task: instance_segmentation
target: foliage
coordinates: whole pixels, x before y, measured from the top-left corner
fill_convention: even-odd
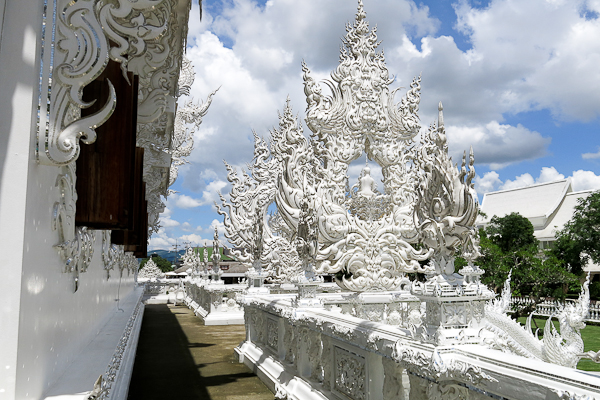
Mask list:
[[[496,216],[492,217],[490,224],[486,230],[487,235],[504,253],[525,248],[531,245],[537,245],[537,241],[534,235],[534,228],[530,221],[526,218],[515,212],[501,218]]]
[[[591,259],[595,264],[600,264],[600,191],[590,194],[588,197],[579,199],[571,219],[557,235],[557,240],[555,244],[554,252],[556,256],[564,260],[570,271],[576,274],[581,274],[583,266]]]
[[[153,260],[159,269],[164,273],[168,272],[173,271],[173,267],[171,263],[167,260],[159,255],[155,254],[152,254],[151,256]],[[148,258],[144,258],[140,263],[140,269],[142,269],[147,261],[150,259]]]
[[[589,286],[590,296],[591,299],[595,299],[596,300],[600,299],[600,281],[594,281],[596,282],[591,282]]]
[[[513,213],[501,218],[494,216],[487,228],[480,230],[480,237],[481,255],[476,262],[486,271],[482,278],[482,282],[498,293],[501,289],[510,271],[512,270],[511,288],[514,296],[524,296],[534,300],[533,304],[526,309],[516,310],[516,318],[522,313],[532,312],[536,304],[548,297],[563,299],[570,288],[578,283],[577,276],[566,269],[563,262],[550,251],[541,251],[538,247],[538,241],[533,235],[533,227],[530,221],[517,213]]]

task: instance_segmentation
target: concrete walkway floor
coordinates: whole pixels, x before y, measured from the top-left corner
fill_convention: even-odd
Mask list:
[[[233,350],[245,337],[244,325],[222,326],[207,326],[186,307],[161,304],[145,306],[139,342],[128,395],[129,400],[173,399],[184,400],[202,399],[211,400],[273,400],[275,395],[244,365],[235,360]]]

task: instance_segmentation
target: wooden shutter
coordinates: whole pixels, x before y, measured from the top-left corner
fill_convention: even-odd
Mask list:
[[[81,146],[80,154],[76,162],[77,172],[76,188],[78,197],[76,215],[76,225],[89,227],[93,229],[130,230],[134,228],[135,151],[136,146],[138,76],[127,72],[128,81],[123,75],[120,63],[110,60],[104,72],[93,82],[84,88],[83,99],[88,102],[95,100],[93,105],[81,111],[83,117],[97,112],[107,101],[109,94],[108,79],[114,86],[117,98],[116,109],[107,122],[96,128],[97,138],[94,144]]]

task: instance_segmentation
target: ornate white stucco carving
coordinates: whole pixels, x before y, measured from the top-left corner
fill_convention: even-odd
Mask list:
[[[493,382],[497,382],[497,380],[481,370],[481,368],[471,364],[451,358],[445,361],[436,348],[430,355],[408,347],[404,341],[400,341],[396,343],[392,357],[393,359],[408,370],[420,376],[438,381],[443,380],[451,380],[455,379],[473,384],[478,384],[482,381]]]
[[[223,272],[220,267],[221,256],[220,251],[219,245],[218,230],[217,226],[215,226],[213,238],[213,248],[211,256],[212,264],[211,276],[214,283],[222,283],[221,278]]]
[[[203,259],[202,263],[203,271],[203,276],[208,277],[209,273],[209,267],[208,248],[206,241],[205,244],[203,252]]]
[[[155,279],[164,277],[164,273],[159,269],[151,257],[145,264],[143,268],[139,271],[138,275],[138,279]]]
[[[187,32],[187,19],[192,2],[188,0],[56,0],[46,3],[43,25],[40,95],[36,155],[40,164],[63,167],[59,177],[62,196],[54,210],[53,227],[59,234],[58,248],[71,269],[75,258],[78,262],[77,271],[84,271],[87,265],[85,252],[92,234],[83,228],[75,230],[74,219],[76,195],[74,187],[75,178],[74,163],[79,153],[80,140],[87,144],[96,141],[95,129],[109,118],[117,105],[113,83],[107,82],[110,94],[108,100],[95,114],[82,118],[80,112],[98,100],[84,102],[82,98],[84,88],[102,73],[110,59],[119,62],[124,75],[129,71],[139,76],[138,116],[138,146],[145,148],[144,163],[144,178],[147,190],[150,234],[158,230],[158,215],[165,209],[161,197],[166,197],[168,187],[177,177],[176,168],[183,163],[193,146],[193,130],[198,127],[210,104],[212,93],[205,104],[189,103],[182,107],[176,134],[172,134],[176,125],[175,104],[177,97],[188,94],[194,75],[190,60],[181,60]],[[107,245],[103,250],[107,272],[116,265],[109,255],[118,251]],[[132,261],[118,266],[133,271],[137,268]],[[195,128],[188,130],[184,123],[193,123]],[[171,173],[172,160],[175,169]]]
[[[79,273],[86,272],[94,253],[95,231],[90,231],[85,227],[75,227],[75,215],[77,195],[75,188],[76,178],[75,165],[72,163],[61,167],[56,183],[60,194],[59,201],[55,202],[53,209],[52,222],[52,229],[58,232],[58,243],[54,247],[65,264],[63,272],[72,274],[74,282],[74,291],[78,290]]]
[[[264,267],[264,251],[258,251],[268,237],[264,232],[279,231],[294,248],[303,266],[315,263],[318,271],[336,272],[340,286],[359,291],[404,288],[398,292],[318,294],[305,290],[305,294],[323,302],[323,308],[311,307],[285,297],[256,294],[244,296],[248,340],[236,349],[246,362],[264,370],[264,376],[287,394],[301,386],[316,397],[443,399],[517,398],[527,391],[530,397],[588,398],[583,393],[595,393],[599,385],[593,376],[539,362],[524,364],[522,356],[572,367],[582,357],[599,360],[600,353],[584,352],[579,330],[588,311],[589,293],[586,281],[578,302],[559,309],[560,334],[547,322],[542,341],[505,315],[510,303],[509,285],[499,300],[479,280],[484,271],[473,263],[478,254],[478,239],[474,224],[479,209],[473,182],[475,176],[473,153],[465,154],[458,168],[449,157],[441,103],[438,109],[438,121],[422,134],[421,143],[411,142],[418,129],[417,112],[420,78],[414,80],[406,99],[394,106],[382,54],[375,54],[376,35],[369,31],[360,0],[355,24],[349,27],[339,67],[328,82],[332,94],[325,97],[303,64],[308,109],[307,124],[314,134],[307,140],[287,101],[278,129],[272,130],[270,147],[258,135],[252,174],[232,175],[231,205],[222,197],[227,212],[223,211],[228,235],[249,250],[246,260],[261,258]],[[379,191],[366,166],[354,187],[347,183],[348,164],[364,152],[384,169],[384,189]],[[405,272],[425,272],[426,282],[408,281]],[[265,209],[274,200],[278,211],[265,224]],[[469,263],[455,273],[454,258],[460,253]],[[484,347],[484,343],[517,356]],[[421,269],[419,261],[429,260],[429,265]],[[274,335],[283,325],[283,338]]]
[[[182,106],[178,108],[175,118],[175,127],[170,152],[172,159],[170,174],[169,187],[175,182],[178,174],[178,167],[188,162],[185,158],[190,155],[194,145],[193,136],[195,132],[201,125],[202,119],[206,114],[212,102],[212,96],[217,92],[218,88],[210,94],[205,102],[201,103],[195,103],[191,99]],[[187,75],[184,78],[189,79]]]
[[[67,0],[57,0],[48,5],[44,18],[43,45],[41,79],[40,111],[38,125],[37,157],[40,163],[48,165],[64,165],[78,159],[80,138],[86,143],[93,143],[96,137],[95,128],[103,123],[110,117],[116,105],[116,99],[113,85],[108,82],[110,94],[108,102],[95,114],[82,118],[77,110],[89,107],[92,103],[83,102],[83,88],[99,76],[111,58],[121,63],[121,68],[126,72],[128,59],[145,56],[148,41],[156,39],[165,33],[172,2],[165,0],[119,0],[115,2],[100,0],[73,1]],[[116,44],[111,48],[109,40]]]
[[[549,318],[544,328],[543,339],[539,339],[533,332],[531,328],[531,315],[528,319],[525,328],[508,315],[511,300],[510,281],[510,273],[504,285],[501,297],[485,305],[485,326],[487,330],[493,333],[493,337],[486,341],[488,346],[529,358],[533,358],[568,367],[575,368],[580,359],[589,358],[597,362],[596,357],[598,353],[590,352],[584,353],[584,344],[579,331],[585,327],[585,320],[589,306],[589,273],[581,289],[581,294],[576,302],[567,304],[560,307],[555,314],[559,322],[560,332],[558,332]]]
[[[470,151],[468,164],[464,154],[460,171],[453,166],[452,160],[448,155],[448,148],[443,120],[442,107],[440,102],[437,127],[434,123],[423,136],[423,144],[417,151],[415,163],[421,175],[420,183],[417,189],[417,201],[415,205],[415,220],[423,244],[434,251],[430,264],[436,275],[450,275],[455,272],[453,260],[456,250],[460,247],[466,259],[471,263],[479,254],[477,233],[474,225],[478,212],[478,201],[472,180],[475,176],[473,150]]]
[[[102,258],[105,270],[107,275],[107,279],[110,279],[110,272],[115,269],[115,267],[119,268],[124,262],[125,253],[122,245],[116,245],[111,243],[111,231],[105,229],[102,233]]]
[[[308,108],[306,122],[313,133],[309,141],[305,138],[288,101],[280,118],[279,129],[273,129],[270,150],[262,139],[256,139],[252,175],[245,174],[241,178],[226,164],[232,184],[231,205],[222,200],[229,213],[224,213],[228,239],[237,245],[252,248],[256,241],[251,229],[261,220],[266,249],[272,232],[264,221],[264,211],[274,198],[278,211],[278,224],[291,232],[289,240],[306,270],[314,263],[319,273],[336,273],[340,286],[355,291],[395,289],[405,281],[407,272],[424,272],[419,263],[436,254],[430,265],[445,265],[444,273],[452,268],[454,252],[460,245],[469,259],[476,257],[477,239],[473,226],[477,211],[477,200],[472,183],[474,174],[472,153],[466,170],[466,160],[457,172],[448,156],[443,123],[426,135],[423,144],[415,144],[413,140],[420,127],[417,113],[420,96],[420,77],[414,79],[407,94],[398,104],[394,104],[394,95],[398,89],[390,91],[391,79],[382,53],[376,53],[377,37],[374,30],[369,30],[360,0],[354,25],[348,25],[339,65],[326,82],[332,95],[324,95],[306,65],[302,66]],[[384,191],[379,193],[367,167],[363,170],[358,183],[349,190],[347,173],[350,163],[364,153],[382,167],[384,178]],[[242,255],[250,262],[251,254]],[[313,227],[307,220],[318,222]],[[262,255],[263,265],[269,261]],[[415,244],[424,244],[419,251]]]
[[[186,158],[190,155],[194,145],[194,134],[202,123],[202,119],[208,111],[213,96],[218,89],[210,94],[205,102],[195,103],[192,98],[184,104],[180,104],[176,113],[174,103],[176,98],[189,94],[195,75],[192,63],[183,55],[181,62],[181,72],[176,86],[172,84],[165,85],[165,76],[171,77],[171,82],[178,66],[177,59],[171,56],[164,62],[171,67],[167,74],[161,69],[141,81],[148,82],[152,90],[141,88],[140,93],[140,101],[138,113],[138,132],[137,145],[145,148],[144,161],[144,179],[146,183],[146,195],[148,200],[149,226],[149,234],[157,232],[159,228],[159,214],[164,211],[165,205],[163,201],[168,195],[168,187],[174,183],[178,175],[178,168],[187,162]],[[176,44],[170,43],[168,47],[173,48]],[[172,129],[172,136],[168,133]],[[170,101],[173,105],[167,106]]]
[[[111,358],[111,360],[105,372],[101,381],[101,390],[97,400],[106,400],[113,397],[111,391],[123,362],[126,349],[131,345],[130,340],[134,331],[134,326],[140,312],[143,308],[140,296],[140,299],[128,321],[122,336],[116,349]]]
[[[336,346],[334,346],[333,354],[334,358],[334,388],[352,399],[361,400],[367,398],[365,377],[366,379],[366,362],[364,357]]]
[[[250,173],[242,172],[241,178],[235,169],[225,162],[228,173],[228,178],[232,186],[228,202],[224,196],[220,195],[222,205],[216,204],[218,212],[224,216],[225,236],[234,247],[247,249],[248,251],[234,250],[236,257],[242,262],[258,271],[264,268],[266,277],[275,282],[288,282],[299,273],[300,261],[296,249],[291,242],[292,231],[278,213],[267,221],[267,208],[275,201],[276,183],[280,169],[279,160],[273,156],[265,140],[254,133],[254,156],[253,163],[248,166]],[[288,115],[284,114],[280,119],[280,130],[283,126]],[[274,130],[275,137],[280,131]]]

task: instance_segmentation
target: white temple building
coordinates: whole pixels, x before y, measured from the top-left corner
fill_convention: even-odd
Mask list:
[[[126,399],[143,312],[142,296],[143,288],[136,286],[137,258],[146,257],[147,237],[158,230],[158,215],[165,209],[164,201],[177,176],[177,170],[193,147],[193,133],[211,102],[177,104],[178,97],[188,95],[195,74],[184,54],[191,0],[91,0],[77,1],[1,0],[0,5],[0,219],[0,251],[4,255],[0,294],[0,399],[81,399],[85,398],[106,399]]]
[[[541,249],[551,248],[552,244],[556,239],[556,232],[564,228],[565,224],[572,218],[575,207],[580,199],[584,199],[591,194],[594,190],[573,191],[571,178],[519,188],[503,190],[484,194],[481,206],[481,210],[486,216],[478,221],[483,226],[487,225],[493,216],[503,217],[511,213],[516,212],[525,217],[531,222],[534,228],[534,236],[539,240]],[[600,266],[590,262],[583,270],[595,273],[600,273]]]

